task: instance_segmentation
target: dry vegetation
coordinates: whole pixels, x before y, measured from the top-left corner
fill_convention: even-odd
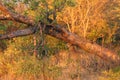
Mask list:
[[[1,40],[0,43],[0,80],[120,80],[120,66],[116,67],[114,66],[110,63],[104,60],[103,60],[97,56],[88,53],[73,45],[72,47],[71,45],[56,39],[52,37],[48,36],[45,35],[45,48],[47,52],[47,54],[42,54],[41,50],[43,49],[40,46],[38,55],[39,54],[38,58],[32,55],[34,51],[34,42],[33,37],[38,37],[39,35],[37,32],[36,35],[32,35],[25,37],[14,38],[10,40]],[[64,26],[67,29],[71,32],[79,35],[80,36],[90,40],[94,43],[94,42],[113,50],[119,54],[120,54],[120,36],[119,38],[120,30],[120,1],[118,0],[76,0],[76,2],[75,6],[71,7],[65,6],[65,8],[63,8],[62,12],[58,13],[57,14],[57,22]],[[11,31],[17,30],[19,28],[21,29],[28,26],[25,25],[16,23],[17,22],[9,22],[0,21],[0,29],[0,33],[8,33]],[[37,14],[35,13],[38,11],[28,10],[27,11],[27,6],[24,5],[24,3],[18,3],[15,7],[15,12],[23,14],[28,13],[27,15],[31,17],[31,18],[35,18]],[[2,26],[7,28],[2,30]],[[10,26],[15,26],[17,25],[19,27],[12,27]],[[36,40],[38,42],[39,40],[40,39]],[[1,24],[4,24],[4,26],[2,25]]]

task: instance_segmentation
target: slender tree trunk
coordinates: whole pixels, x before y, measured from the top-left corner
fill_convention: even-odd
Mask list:
[[[37,42],[36,37],[35,35],[33,38],[34,50],[33,54],[36,58],[37,57],[37,53],[36,46],[37,48],[37,44],[36,40]]]

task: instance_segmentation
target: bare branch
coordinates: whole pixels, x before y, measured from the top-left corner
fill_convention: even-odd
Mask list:
[[[6,6],[5,8],[1,2],[0,3],[0,10],[6,14],[9,14],[8,9],[7,11]]]
[[[8,39],[21,36],[26,36],[32,34],[36,32],[37,27],[33,27],[25,29],[21,30],[18,30],[14,32],[12,32],[9,34],[0,35],[0,40],[4,39]]]
[[[32,25],[36,24],[33,22],[35,21],[25,16],[18,14],[14,13],[9,10],[1,3],[0,4],[0,9],[3,13],[8,14],[3,16],[5,17],[1,16],[3,17],[0,17],[0,20],[14,20],[14,21],[26,24],[34,26]]]
[[[33,22],[35,21],[31,19],[22,15],[16,14],[12,14],[12,18],[16,21],[22,23],[33,26],[35,23]]]

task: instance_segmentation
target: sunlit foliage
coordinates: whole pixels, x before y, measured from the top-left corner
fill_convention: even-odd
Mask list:
[[[117,43],[117,47],[115,48],[116,52],[120,53],[120,49],[118,44],[120,37],[120,1],[118,0],[1,0],[4,4],[6,6],[13,12],[28,16],[36,21],[37,24],[40,21],[46,24],[55,25],[55,24],[59,24],[61,25],[71,32],[77,34],[81,37],[83,37],[90,40],[103,46],[111,47],[110,45],[111,43],[113,48],[116,43]],[[58,66],[54,65],[50,66],[48,63],[50,59],[48,59],[52,56],[53,57],[57,57],[53,55],[55,54],[62,50],[68,50],[66,43],[52,37],[45,35],[44,34],[46,44],[44,46],[47,52],[47,54],[45,57],[45,61],[43,55],[41,55],[42,48],[40,45],[38,52],[38,54],[40,54],[38,58],[33,57],[34,47],[35,47],[33,43],[34,43],[33,38],[36,37],[37,44],[42,37],[38,34],[40,33],[38,32],[34,35],[27,36],[16,38],[12,38],[14,39],[0,41],[0,76],[7,75],[5,74],[17,75],[21,75],[34,76],[38,78],[40,76],[44,74],[43,67],[44,65],[45,67],[45,72],[47,76],[51,77],[51,73],[53,77],[57,77],[61,75],[61,68]],[[7,33],[9,33],[16,30],[21,29],[27,28],[29,26],[15,22],[8,21],[4,22],[5,21],[0,21],[0,34]],[[104,72],[105,75],[110,77],[104,78],[106,77],[100,77],[100,80],[116,80],[120,79],[119,74],[120,76],[120,68],[118,67],[117,69]],[[48,19],[48,18],[54,20],[51,24]],[[72,77],[76,76],[77,75],[72,75]]]

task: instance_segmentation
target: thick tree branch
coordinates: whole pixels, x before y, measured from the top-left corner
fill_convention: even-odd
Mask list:
[[[32,25],[36,24],[33,22],[35,21],[25,16],[18,14],[14,13],[9,10],[1,3],[0,4],[0,11],[1,11],[6,14],[8,14],[3,16],[5,17],[0,17],[0,20],[11,20],[15,21],[26,24],[34,26]]]
[[[29,25],[34,26],[35,24],[33,20],[29,18],[19,14],[12,13],[11,12],[12,16],[8,16],[0,15],[0,20],[10,20],[14,21],[25,24]]]
[[[14,32],[12,32],[9,34],[0,35],[0,40],[4,39],[8,39],[16,37],[29,35],[35,33],[37,28],[38,27],[30,27],[32,28],[28,28],[23,30],[18,30]]]

